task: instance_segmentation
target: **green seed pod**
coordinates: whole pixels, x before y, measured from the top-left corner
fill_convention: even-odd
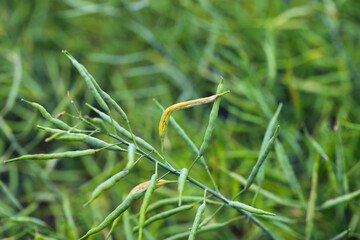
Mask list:
[[[103,120],[99,118],[95,117],[96,118],[86,117],[86,121],[87,119],[90,123],[94,124],[97,127],[102,131],[104,132],[108,132],[108,130]]]
[[[205,226],[213,219],[214,219],[215,215],[212,215],[206,218],[200,223],[199,227],[200,229]]]
[[[199,233],[210,231],[214,231],[219,229],[235,221],[237,221],[244,218],[244,216],[240,216],[242,217],[237,217],[225,222],[221,223],[217,223],[206,226],[203,227],[198,230],[198,234]],[[191,231],[186,231],[188,232],[179,233],[165,239],[166,240],[172,240],[183,239],[188,236],[189,236],[190,232]]]
[[[83,239],[104,229],[108,226],[125,211],[130,207],[133,202],[143,196],[146,190],[142,190],[128,196],[120,205],[103,220],[103,222],[98,225],[98,226],[91,229],[83,236],[79,240]]]
[[[190,232],[188,240],[195,240],[195,238],[197,231],[198,231],[202,216],[205,210],[206,206],[205,202],[202,204],[201,204],[197,211],[193,224],[193,225]]]
[[[178,204],[179,200],[178,196],[174,198],[170,198],[164,199],[157,201],[149,206],[147,212],[150,212],[155,210],[164,206],[170,205],[174,205]],[[204,198],[203,197],[191,196],[183,196],[182,199],[182,203],[195,203],[200,201]],[[218,201],[214,201],[209,199],[207,199],[205,200],[207,204],[222,205],[223,203]]]
[[[247,180],[245,187],[242,191],[243,192],[247,190],[252,184],[253,183],[260,168],[266,159],[269,153],[273,146],[277,136],[280,125],[278,125],[273,135],[266,146],[264,151],[261,155],[257,161],[250,174]]]
[[[28,155],[24,155],[20,157],[11,159],[4,161],[6,163],[21,160],[48,160],[62,158],[72,158],[90,155],[102,150],[102,149],[89,149],[85,150],[71,151],[59,153],[45,154],[38,154]]]
[[[108,103],[109,104],[118,112],[125,122],[129,122],[128,118],[126,114],[123,110],[116,102],[116,101],[111,98],[107,93],[102,90],[101,89],[100,93],[102,96]]]
[[[184,205],[164,212],[162,212],[151,217],[145,221],[144,226],[145,227],[158,220],[167,218],[175,214],[191,209],[194,205],[193,204],[191,205]],[[133,232],[135,232],[139,230],[139,226],[138,226],[133,229]]]
[[[143,183],[142,183],[133,188],[130,192],[128,196],[128,197],[136,194],[139,192],[143,192],[143,195],[147,189],[148,189],[150,185],[150,181],[148,181]],[[118,223],[120,219],[121,215],[119,215],[114,221],[110,230],[107,236],[108,239],[115,228]],[[156,188],[157,188],[169,182],[165,180],[160,179],[162,180],[157,181],[155,187]]]
[[[65,133],[61,134],[57,135],[59,136],[55,136],[55,139],[65,141],[84,141],[86,137],[86,134],[84,137],[84,134],[79,135],[77,134],[68,134]]]
[[[271,135],[277,125],[277,119],[279,115],[282,108],[282,103],[280,103],[275,113],[268,124],[266,131],[264,135],[260,149],[260,153],[262,153],[263,153],[268,141],[271,137]],[[265,176],[265,164],[263,164],[260,168],[258,173],[257,176],[257,182],[260,187],[262,186]],[[253,200],[254,201],[255,201],[258,193],[257,191]],[[260,154],[258,158],[258,160],[261,156],[261,154]]]
[[[88,104],[85,104],[89,107],[94,111],[99,114],[100,117],[109,124],[112,125],[114,125],[116,131],[120,134],[127,138],[128,140],[132,140],[132,134],[128,131],[120,126],[116,121],[111,119],[108,115],[100,111],[92,106]],[[135,140],[138,145],[143,147],[149,151],[153,152],[157,154],[161,157],[162,157],[157,150],[144,140],[142,138],[135,136],[134,135]]]
[[[332,199],[326,200],[320,207],[320,209],[326,209],[337,205],[340,204],[348,202],[355,198],[360,196],[360,190],[359,190],[352,192]]]
[[[65,141],[81,141],[85,143],[94,147],[102,148],[107,147],[108,150],[117,151],[125,151],[121,147],[111,144],[94,137],[85,134],[79,133],[69,133],[68,131],[58,130],[60,129],[55,129],[39,126],[38,125],[39,128],[44,130],[47,132],[56,134],[55,139]]]
[[[38,109],[41,114],[42,114],[44,118],[56,126],[64,130],[69,130],[72,128],[64,122],[59,119],[54,118],[48,113],[44,107],[39,104],[34,102],[30,102],[23,99],[21,100],[24,102],[25,102]]]
[[[125,239],[128,240],[133,240],[132,228],[130,223],[130,219],[129,212],[127,211],[125,211],[123,215],[123,224]]]
[[[56,138],[58,138],[60,136],[65,134],[65,131],[61,132],[56,133],[49,137],[45,139],[45,142],[49,142]],[[81,141],[79,140],[74,140],[77,141]],[[76,138],[74,139],[78,139],[80,138]]]
[[[127,170],[131,170],[133,167],[135,163],[135,156],[136,146],[132,143],[130,143],[128,147],[128,162],[125,168]]]
[[[150,182],[145,194],[143,202],[141,206],[140,212],[139,223],[139,235],[138,239],[141,240],[142,238],[142,233],[145,221],[146,211],[151,199],[152,194],[155,189],[157,181],[157,173],[156,173],[152,175]]]
[[[121,215],[115,219],[112,224],[111,229],[110,229],[108,234],[106,238],[107,239],[109,239],[112,233],[115,229],[118,224],[118,223],[120,220],[122,215]]]
[[[182,196],[184,189],[185,184],[187,179],[188,174],[188,170],[185,168],[183,168],[180,172],[180,174],[178,178],[178,188],[179,200],[179,204],[178,204],[180,207],[182,200]]]
[[[61,51],[69,58],[74,66],[79,72],[85,81],[89,89],[92,93],[96,100],[103,109],[107,112],[111,111],[110,110],[107,105],[106,103],[98,91],[98,90],[95,86],[92,80],[92,77],[83,65],[78,62],[70,53],[65,50]]]
[[[218,114],[221,98],[217,98],[214,103],[211,111],[209,119],[208,126],[206,130],[203,142],[200,148],[199,154],[199,158],[200,157],[204,154],[208,147],[215,124]],[[223,90],[223,79],[221,76],[220,84],[218,85],[216,94],[220,94]]]
[[[98,185],[92,193],[90,200],[83,205],[83,207],[86,207],[88,205],[101,195],[102,193],[110,188],[116,183],[126,176],[127,176],[128,172],[129,171],[121,171],[119,172]]]
[[[93,77],[83,65],[84,70],[91,80],[96,89],[105,101],[115,109],[121,116],[125,122],[127,122],[129,121],[127,116],[126,114],[121,107],[117,104],[115,100],[112,99],[110,95],[109,95],[104,91],[101,88]]]
[[[117,151],[124,151],[124,149],[120,147],[106,142],[94,137],[84,134],[74,134],[70,133],[72,134],[66,134],[62,135],[56,139],[63,140],[70,140],[73,136],[75,140],[77,136],[79,139],[83,138],[81,141],[85,143],[94,147],[102,148],[107,147],[108,150]]]
[[[40,126],[42,125],[37,125],[37,128],[39,128],[47,132],[48,133],[54,134],[59,133],[66,133],[66,131],[60,129],[56,129],[48,127]]]
[[[36,225],[42,227],[48,227],[46,223],[43,221],[39,219],[31,217],[23,216],[13,216],[7,219],[5,217],[5,220],[15,223],[28,224]]]
[[[229,201],[229,205],[232,207],[236,207],[252,213],[254,213],[262,215],[270,215],[274,216],[277,214],[272,213],[259,209],[255,208],[245,204],[235,201]]]
[[[110,95],[109,95],[104,91],[101,88],[94,78],[83,65],[82,65],[72,56],[66,51],[62,52],[70,59],[73,64],[78,70],[84,79],[88,86],[90,90],[99,104],[106,112],[110,112],[109,108],[108,108],[107,104],[110,104],[121,116],[128,126],[130,131],[131,137],[133,139],[134,143],[135,141],[131,128],[130,123],[126,114],[121,107],[117,104],[115,100],[112,99]]]
[[[92,76],[92,75],[88,73],[88,72],[85,67],[84,70],[87,72],[91,79],[95,87],[100,94],[105,100],[105,101],[113,107],[120,115],[127,124],[131,135],[131,137],[135,144],[136,144],[133,133],[131,128],[130,123],[126,114],[121,107],[117,104],[115,100],[112,99],[110,95],[109,95],[104,91],[102,90],[96,81]]]

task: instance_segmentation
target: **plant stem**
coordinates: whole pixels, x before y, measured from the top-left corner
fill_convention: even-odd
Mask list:
[[[188,176],[187,179],[188,181],[197,186],[205,191],[205,190],[217,198],[224,202],[224,204],[229,205],[229,200],[221,194],[212,189],[209,188],[192,178]],[[275,238],[268,228],[261,223],[257,218],[250,213],[235,207],[231,207],[233,208],[237,211],[249,218],[252,222],[258,226],[267,234],[273,239],[275,239]],[[181,174],[177,171],[173,169],[149,155],[149,154],[138,148],[136,148],[136,151],[147,158],[149,160],[161,167],[169,172],[178,176]],[[126,145],[127,145],[131,144],[129,143],[120,137],[116,135],[108,133],[104,133],[120,141]]]

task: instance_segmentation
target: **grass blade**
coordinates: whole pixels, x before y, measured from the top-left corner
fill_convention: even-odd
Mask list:
[[[315,206],[317,198],[318,179],[319,161],[319,154],[317,154],[313,167],[312,176],[312,180],[310,196],[308,201],[308,205],[306,219],[306,240],[310,240],[313,231],[315,210]]]
[[[301,203],[294,200],[286,199],[282,198],[278,196],[273,193],[261,188],[255,184],[252,184],[248,190],[253,192],[257,192],[267,198],[279,204],[286,206],[300,208],[304,206]],[[224,169],[220,169],[227,174],[232,178],[241,183],[241,184],[245,186],[246,184],[246,179],[242,176],[236,173]]]
[[[6,195],[9,199],[17,208],[21,210],[22,208],[21,204],[20,203],[7,187],[0,179],[0,188],[2,188]]]
[[[290,162],[281,143],[277,141],[276,141],[275,145],[275,149],[277,157],[277,158],[288,181],[293,192],[297,194],[299,199],[303,202],[304,200],[304,196],[299,183],[296,177],[293,167],[292,167]]]
[[[349,228],[330,239],[331,240],[337,240],[346,239],[349,234],[351,230],[350,228]]]
[[[315,150],[319,152],[325,161],[325,162],[330,180],[332,187],[335,191],[336,192],[338,192],[337,184],[335,174],[333,170],[332,164],[328,156],[325,152],[324,150],[318,142],[310,135],[306,129],[305,128],[305,133],[308,140]]]

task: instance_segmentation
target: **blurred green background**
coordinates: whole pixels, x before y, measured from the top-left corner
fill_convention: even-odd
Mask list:
[[[69,150],[86,149],[86,145],[76,143],[44,142],[45,133],[37,129],[36,125],[50,126],[37,111],[20,101],[21,98],[40,103],[54,116],[64,110],[76,115],[67,96],[67,89],[83,115],[96,116],[84,103],[97,104],[80,75],[60,50],[66,49],[85,66],[98,82],[126,111],[135,133],[159,149],[158,124],[161,112],[151,99],[155,98],[166,107],[177,102],[213,95],[221,75],[230,93],[222,99],[220,113],[210,146],[205,157],[223,195],[229,197],[237,193],[241,185],[222,170],[227,169],[246,178],[255,164],[266,128],[279,103],[284,103],[279,118],[280,130],[279,139],[300,183],[305,198],[303,207],[284,206],[259,194],[254,206],[275,212],[287,221],[260,219],[280,239],[303,239],[305,235],[307,201],[310,193],[313,166],[317,152],[321,153],[317,205],[329,199],[360,189],[359,135],[360,125],[360,24],[360,2],[347,0],[301,1],[284,0],[280,1],[219,1],[197,0],[162,1],[140,0],[95,1],[47,0],[20,1],[2,0],[0,4],[0,161],[28,153],[48,153]],[[0,179],[5,187],[0,190],[0,236],[9,239],[40,239],[45,236],[57,239],[75,239],[102,220],[134,186],[150,178],[155,165],[143,159],[126,179],[104,194],[87,209],[82,208],[94,187],[126,164],[126,155],[102,152],[90,157],[36,163],[22,162],[0,165]],[[317,239],[328,239],[351,227],[350,239],[360,238],[360,203],[359,198],[324,211],[316,211],[312,238]],[[264,188],[282,198],[302,201],[291,189],[274,150],[266,162]],[[203,105],[173,114],[195,143],[200,146],[207,123],[211,105]],[[199,234],[198,239],[267,239],[260,229],[250,222],[240,220],[214,232]],[[190,228],[195,214],[194,208],[191,213],[179,215],[146,228],[155,239],[163,239]],[[170,125],[165,143],[166,155],[172,165],[178,169],[189,166],[193,159],[191,153]],[[9,216],[30,216],[43,220],[49,226],[45,228],[32,223],[16,223],[9,220]],[[176,184],[157,190],[153,200],[177,196]],[[195,179],[212,186],[200,164],[192,174]],[[239,214],[227,208],[215,218],[214,222],[223,222]],[[187,184],[186,195],[203,196],[197,188]],[[8,189],[21,204],[21,209],[16,208],[4,189]],[[251,205],[254,193],[249,191],[240,200]],[[123,227],[115,230],[115,239],[124,239]],[[63,120],[74,125],[78,122],[64,115]],[[209,205],[206,216],[210,216],[217,207]],[[105,239],[99,233],[93,239]],[[134,214],[138,211],[135,206],[130,213]]]

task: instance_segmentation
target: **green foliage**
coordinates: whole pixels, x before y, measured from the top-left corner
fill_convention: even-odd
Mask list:
[[[141,200],[133,199],[129,205],[127,194],[134,186],[148,180],[154,172],[154,163],[158,163],[158,177],[174,182],[154,191],[145,215],[143,239],[187,239],[199,205],[203,200],[203,190],[207,189],[206,209],[196,230],[196,239],[325,239],[359,238],[360,234],[359,176],[360,84],[358,40],[360,36],[359,13],[360,3],[356,1],[210,1],[206,0],[192,1],[88,1],[50,0],[16,1],[5,0],[0,3],[0,238],[77,239],[93,229],[105,228],[92,239],[105,239],[114,220],[113,239],[136,239]],[[173,113],[164,140],[164,154],[159,153],[158,127],[162,112],[151,99],[156,98],[165,108],[177,103],[213,95],[220,76],[224,76],[224,89],[232,92],[222,97],[215,124],[208,125],[211,108],[209,104]],[[180,200],[176,182],[182,168],[190,169]],[[235,206],[264,210],[277,216],[255,215]],[[207,129],[206,147],[199,161],[189,168],[198,155]],[[268,145],[276,125],[281,125],[277,137]],[[68,55],[71,61],[60,52],[66,48],[75,58]],[[57,158],[53,160],[30,160],[31,156],[37,158]],[[24,160],[6,163],[2,162],[19,157]],[[238,198],[234,199],[242,189],[246,189]],[[178,208],[179,200],[187,204]],[[91,203],[84,208],[83,204],[91,199]]]

